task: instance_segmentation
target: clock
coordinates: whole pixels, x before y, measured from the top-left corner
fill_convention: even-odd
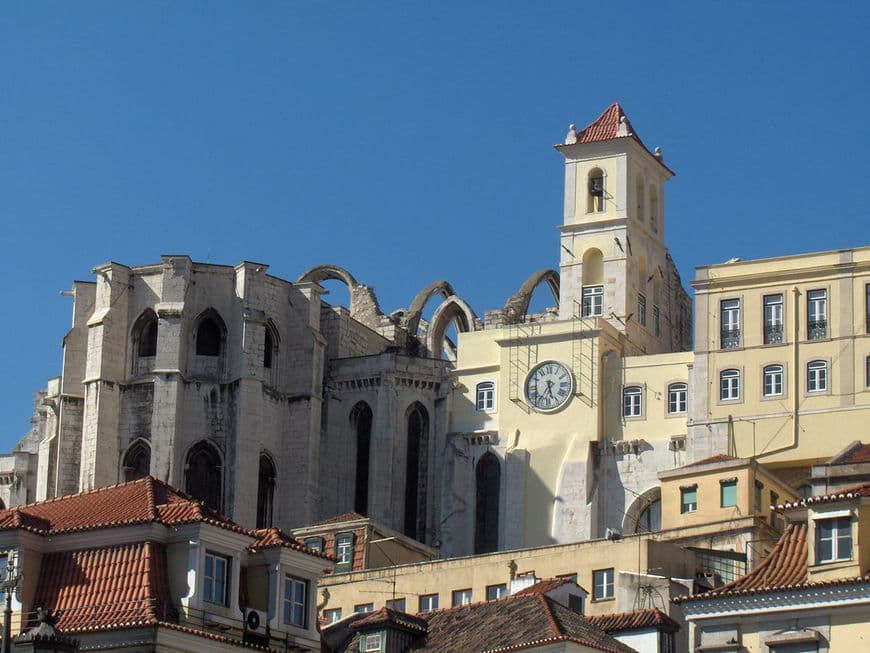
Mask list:
[[[564,365],[556,361],[545,361],[532,369],[525,382],[525,394],[527,402],[531,407],[540,412],[552,412],[562,407],[569,399],[573,393],[574,387],[574,380],[571,371]]]

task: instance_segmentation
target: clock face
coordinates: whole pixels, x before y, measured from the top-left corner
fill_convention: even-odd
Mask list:
[[[546,361],[536,366],[527,377],[525,385],[525,392],[527,401],[530,406],[540,412],[549,412],[557,410],[565,404],[572,395],[574,387],[573,377],[569,369],[561,363],[554,361]]]

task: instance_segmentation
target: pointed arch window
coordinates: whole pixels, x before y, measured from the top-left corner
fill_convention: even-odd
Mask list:
[[[494,552],[498,549],[500,486],[500,476],[501,472],[499,460],[493,453],[487,452],[479,460],[476,467],[475,535],[474,546],[474,554]]]
[[[356,461],[354,511],[364,516],[368,514],[368,492],[370,461],[371,437],[373,418],[372,409],[364,402],[360,401],[353,407],[350,417],[351,428],[355,431],[356,441]]]
[[[658,194],[655,185],[651,183],[649,191],[649,222],[650,228],[653,233],[658,233],[659,229],[659,203]]]
[[[259,460],[258,483],[257,513],[256,520],[257,528],[270,528],[273,524],[273,515],[274,495],[276,483],[276,470],[271,458],[266,453],[261,453]]]
[[[143,312],[134,324],[132,335],[133,347],[133,374],[143,374],[154,370],[157,348],[158,322],[156,314],[149,309]]]
[[[215,447],[207,442],[203,441],[193,446],[187,455],[185,488],[186,492],[195,498],[200,500],[213,509],[220,511],[222,502],[222,468],[220,456]]]
[[[420,541],[425,541],[426,529],[426,510],[427,502],[429,419],[426,409],[420,404],[416,402],[409,411],[407,421],[407,444],[404,525],[404,533]]]
[[[643,177],[638,177],[636,184],[636,218],[638,222],[642,224],[645,220],[644,209],[645,200],[646,200]]]
[[[199,356],[210,356],[215,357],[220,356],[221,352],[222,338],[222,331],[215,320],[210,317],[205,317],[199,324],[196,335],[196,354]]]
[[[272,369],[272,363],[274,346],[273,337],[270,329],[267,327],[265,330],[263,359],[263,368]]]
[[[151,455],[150,446],[145,442],[140,440],[131,445],[124,456],[123,465],[123,471],[124,481],[127,482],[143,478],[150,474],[150,459]]]

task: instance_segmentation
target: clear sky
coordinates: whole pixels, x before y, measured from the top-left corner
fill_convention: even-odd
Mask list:
[[[71,324],[71,299],[58,295],[76,279],[92,279],[92,266],[110,259],[133,266],[158,261],[161,254],[186,253],[195,260],[234,265],[243,259],[267,263],[271,273],[291,280],[316,263],[338,263],[375,289],[385,312],[408,305],[420,287],[447,278],[478,313],[501,306],[532,271],[558,265],[563,175],[562,158],[551,146],[563,139],[569,123],[586,124],[617,98],[648,147],[662,146],[667,165],[678,173],[666,188],[666,239],[687,286],[699,264],[870,244],[866,153],[870,144],[866,115],[870,100],[870,2],[485,2],[169,1],[45,2],[7,0],[0,5],[0,241],[5,259],[0,328],[0,450],[6,451],[27,431],[33,392],[61,370],[61,339]]]

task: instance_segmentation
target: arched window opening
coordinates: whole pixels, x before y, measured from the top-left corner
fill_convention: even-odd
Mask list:
[[[270,329],[267,326],[265,330],[263,359],[263,367],[270,370],[272,366],[273,350],[274,346],[273,339]]]
[[[687,409],[687,383],[669,383],[668,390],[668,414],[677,414],[686,413]]]
[[[498,458],[490,452],[486,452],[479,460],[476,467],[475,539],[474,544],[474,553],[478,554],[498,551],[499,524],[500,482],[500,464]]]
[[[641,386],[626,386],[623,390],[623,417],[642,417],[642,404],[643,392]]]
[[[404,533],[409,536],[425,543],[428,466],[428,413],[422,405],[416,403],[408,413],[407,424],[407,444]]]
[[[736,369],[727,369],[720,372],[720,401],[736,400],[740,398],[740,371]]]
[[[215,510],[221,511],[222,483],[222,469],[220,457],[216,449],[208,443],[203,441],[195,445],[188,453],[186,465],[186,477],[185,488],[186,492]]]
[[[807,392],[822,392],[827,390],[828,386],[828,366],[827,361],[821,360],[815,360],[807,363]]]
[[[782,364],[764,366],[763,373],[763,396],[768,397],[782,395],[784,386],[784,368]]]
[[[644,206],[646,198],[644,187],[644,182],[642,178],[638,177],[636,185],[636,190],[635,194],[636,202],[636,218],[639,223],[643,223],[645,219],[644,212]]]
[[[273,515],[274,495],[276,480],[276,472],[275,467],[270,457],[266,453],[261,453],[259,460],[258,485],[258,492],[256,522],[258,528],[270,528],[273,524]]]
[[[129,448],[124,457],[123,466],[123,470],[124,481],[127,482],[143,478],[150,474],[150,447],[144,442],[138,441]]]
[[[356,461],[354,511],[364,516],[368,514],[368,492],[370,461],[371,437],[373,418],[372,410],[366,403],[361,401],[354,406],[350,415],[350,423],[356,434]]]
[[[649,215],[650,213],[649,222],[650,228],[654,233],[658,233],[659,227],[658,225],[659,221],[658,217],[659,215],[659,206],[658,194],[655,186],[651,184],[649,194]]]
[[[582,292],[581,313],[582,317],[591,317],[603,315],[603,301],[604,295],[603,280],[604,276],[603,267],[603,256],[600,250],[593,247],[584,252],[582,260]]]
[[[196,339],[196,354],[200,356],[211,356],[216,357],[220,355],[221,349],[222,331],[216,322],[211,318],[205,318],[200,323],[197,330]]]
[[[635,529],[635,533],[651,533],[661,530],[661,499],[656,499],[643,508],[638,517]]]
[[[135,322],[132,333],[134,362],[133,369],[133,374],[142,374],[152,371],[154,367],[157,348],[158,320],[156,314],[150,310],[146,310]]]
[[[484,381],[476,384],[476,411],[481,412],[493,412],[495,409],[495,383],[492,381]]]
[[[588,180],[587,212],[603,212],[605,209],[605,176],[603,172],[600,168],[593,168],[589,173]]]

